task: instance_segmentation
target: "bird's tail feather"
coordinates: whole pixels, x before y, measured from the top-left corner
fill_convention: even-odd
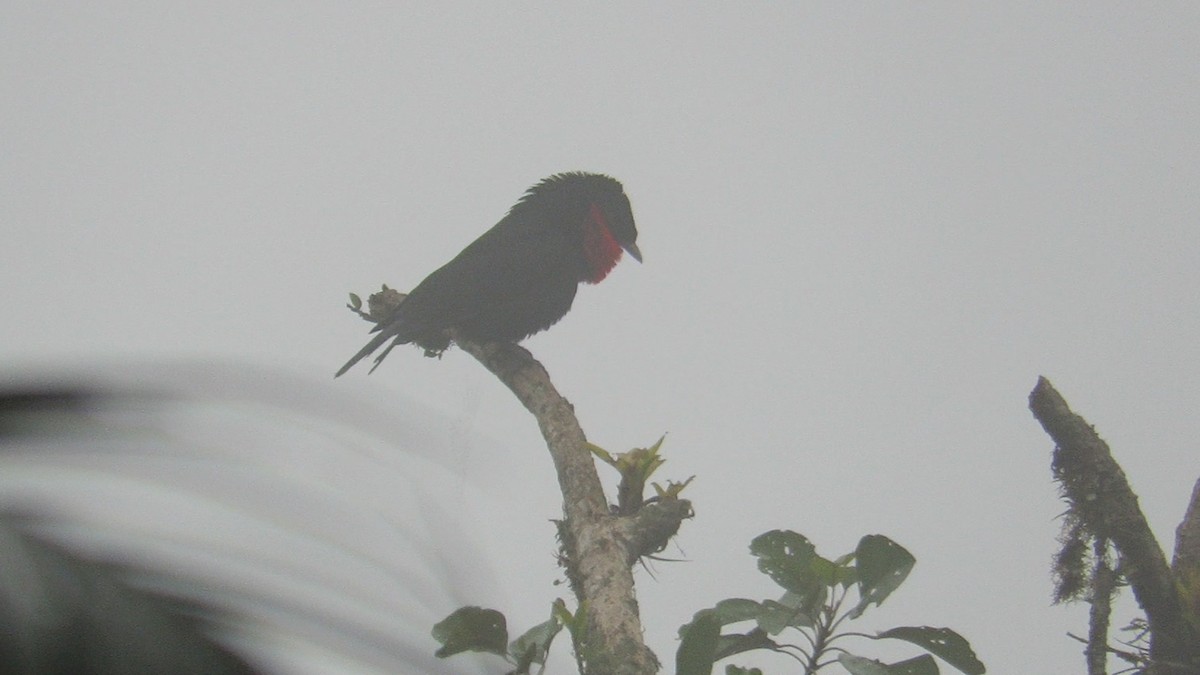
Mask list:
[[[361,360],[374,352],[387,341],[395,337],[395,333],[384,331],[373,338],[344,365],[335,373],[335,378],[341,376]],[[377,360],[376,367],[378,366],[378,362],[391,350],[390,346]]]
[[[374,364],[371,368],[368,374],[373,373],[375,369],[377,369],[393,348],[402,343],[395,340],[385,348],[383,352],[378,355],[375,359]]]

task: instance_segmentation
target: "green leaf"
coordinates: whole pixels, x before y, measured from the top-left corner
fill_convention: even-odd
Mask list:
[[[825,586],[832,587],[838,584],[844,577],[843,568],[838,567],[836,563],[820,556],[814,555],[810,562],[810,565],[816,578]]]
[[[733,665],[726,665],[725,675],[763,675],[761,669],[757,668],[750,668],[748,669]]]
[[[813,626],[812,614],[801,606],[802,603],[791,604],[766,600],[761,603],[761,610],[757,617],[758,627],[772,635],[777,635],[785,629],[791,627],[809,627]],[[789,598],[799,598],[793,594],[789,593],[784,596],[785,600]]]
[[[855,557],[855,553],[851,552],[839,557],[832,562],[836,568],[835,577],[835,583],[847,588],[858,582],[858,570],[854,565]]]
[[[586,638],[586,618],[585,605],[578,608],[574,615],[570,612],[562,598],[557,598],[552,605],[552,617],[561,622],[567,629],[571,637],[573,645],[577,646],[583,644]]]
[[[730,598],[718,602],[713,610],[722,626],[743,621],[755,620],[762,611],[762,605],[755,601],[743,598]]]
[[[843,651],[838,657],[838,662],[852,675],[890,675],[887,666],[881,662],[854,655]]]
[[[657,455],[662,445],[665,440],[665,432],[657,442],[653,445],[646,449],[649,453],[653,455]]]
[[[505,675],[530,675],[532,665],[536,656],[536,647],[533,645],[528,645],[523,653],[517,653],[513,652],[513,658],[515,659],[514,668]],[[510,652],[512,648],[510,645]]]
[[[586,444],[590,452],[615,468],[617,467],[617,461],[613,456],[613,455],[603,448],[588,441]]]
[[[777,603],[790,609],[799,611],[808,614],[813,614],[820,609],[820,602],[814,603],[813,597],[806,597],[789,591],[787,591],[778,599]],[[803,624],[811,626],[811,622]],[[765,603],[771,601],[763,601]]]
[[[885,664],[879,661],[857,656],[844,652],[839,654],[838,661],[851,675],[939,675],[939,671],[933,658],[927,654],[908,660],[891,664]]]
[[[939,670],[935,660],[927,654],[923,654],[919,656],[900,662],[889,665],[889,672],[893,675],[939,675]]]
[[[682,491],[694,480],[695,476],[693,475],[681,483],[669,479],[665,488],[656,482],[652,484],[658,498],[663,500],[678,498]]]
[[[350,301],[350,306],[355,310],[360,310],[362,306],[362,302],[361,297],[354,293],[349,293]]]
[[[679,631],[681,640],[676,656],[676,675],[711,675],[720,636],[721,625],[714,611],[710,609],[697,612],[692,622],[683,626]]]
[[[811,627],[813,623],[811,617],[800,608],[801,603],[798,595],[786,592],[780,601],[764,600],[762,603],[743,598],[734,598],[722,600],[715,607],[703,611],[713,612],[721,627],[745,621],[755,621],[758,628],[771,634],[776,634],[789,627]],[[768,640],[751,648],[762,647],[776,647],[774,643]],[[754,638],[758,640],[765,640],[765,636]],[[684,626],[680,632],[681,637],[683,632]]]
[[[551,642],[561,630],[564,624],[553,615],[552,618],[531,628],[515,640],[509,647],[509,652],[517,661],[519,665],[523,665],[527,668],[530,663],[544,664]]]
[[[751,542],[750,549],[753,555],[758,557],[758,568],[785,589],[807,599],[812,599],[819,596],[823,598],[825,587],[820,576],[814,569],[813,561],[817,558],[814,546],[803,536],[792,531],[774,530],[758,536]]]
[[[765,649],[776,651],[780,650],[781,646],[772,640],[760,629],[756,628],[744,634],[726,634],[719,637],[715,654],[714,661],[719,661],[725,658],[741,653],[757,649]]]
[[[915,559],[904,547],[881,535],[868,535],[861,538],[855,553],[860,601],[850,613],[851,618],[857,618],[873,603],[878,606],[904,581],[915,564]]]
[[[466,651],[485,652],[505,656],[508,639],[505,618],[500,611],[471,606],[460,608],[432,628],[432,636],[443,646],[434,653],[441,659]]]
[[[567,608],[565,603],[561,598],[557,598],[552,604],[552,617],[565,625],[570,625],[574,622],[576,617]]]
[[[716,621],[719,628],[732,624],[748,621],[757,621],[758,627],[746,633],[721,634],[717,638],[712,660],[715,662],[736,654],[756,649],[765,649],[778,650],[780,645],[771,640],[763,630],[761,621],[764,615],[784,615],[789,618],[794,612],[787,608],[774,610],[764,607],[764,603],[742,598],[732,598],[718,602],[715,607],[697,612],[692,623],[681,627],[679,632],[681,639],[704,614],[711,615]]]
[[[920,627],[898,627],[879,633],[875,639],[893,638],[903,640],[921,646],[967,675],[983,675],[986,671],[984,664],[979,660],[967,640],[950,628]]]

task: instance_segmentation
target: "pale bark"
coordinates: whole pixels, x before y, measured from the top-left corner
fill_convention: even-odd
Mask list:
[[[564,500],[563,542],[567,555],[568,574],[587,623],[586,640],[582,656],[588,675],[643,675],[658,672],[659,663],[644,643],[631,568],[630,544],[625,520],[611,514],[587,442],[570,403],[557,392],[544,368],[526,350],[516,345],[503,343],[476,344],[455,339],[456,343],[496,375],[537,419],[555,466]]]

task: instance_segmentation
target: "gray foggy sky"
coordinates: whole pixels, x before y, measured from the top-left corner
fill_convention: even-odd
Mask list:
[[[1191,3],[811,4],[696,6],[686,3],[544,4],[208,3],[188,7],[150,3],[7,3],[0,12],[0,282],[0,354],[10,372],[42,366],[177,357],[255,362],[325,381],[366,339],[366,326],[342,308],[347,292],[412,286],[497,220],[528,185],[558,170],[602,171],[623,181],[634,205],[645,265],[624,261],[602,285],[583,288],[563,323],[527,342],[577,409],[591,441],[618,451],[668,434],[663,478],[698,477],[688,491],[698,511],[668,555],[690,560],[637,573],[650,645],[671,664],[678,625],[722,597],[774,595],[745,549],[753,535],[778,527],[803,532],[829,557],[851,550],[861,534],[880,532],[905,545],[919,560],[910,580],[864,626],[947,625],[966,635],[993,673],[1082,672],[1081,647],[1064,635],[1086,631],[1085,607],[1050,607],[1049,563],[1062,507],[1048,473],[1051,445],[1024,405],[1041,373],[1111,442],[1167,552],[1198,471],[1200,228],[1200,6]],[[560,514],[554,476],[532,419],[470,357],[453,350],[438,361],[398,349],[369,380],[362,368],[330,385],[407,411],[415,399],[440,412],[449,427],[497,441],[460,459],[464,472],[508,476],[506,513],[488,513],[494,533],[533,561],[496,557],[502,577],[510,569],[513,625],[541,622],[555,594],[550,518]]]

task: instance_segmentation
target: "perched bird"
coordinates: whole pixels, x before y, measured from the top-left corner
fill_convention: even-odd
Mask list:
[[[448,329],[454,329],[463,337],[478,341],[517,342],[558,322],[571,307],[580,282],[597,283],[604,279],[626,251],[640,263],[642,257],[636,245],[637,233],[630,204],[620,182],[606,175],[576,172],[553,175],[531,187],[500,221],[442,267],[430,274],[402,300],[390,317],[376,325],[377,335],[336,373],[338,377],[391,339],[391,344],[375,360],[376,368],[395,345],[415,343],[431,353],[438,353],[449,347]]]

